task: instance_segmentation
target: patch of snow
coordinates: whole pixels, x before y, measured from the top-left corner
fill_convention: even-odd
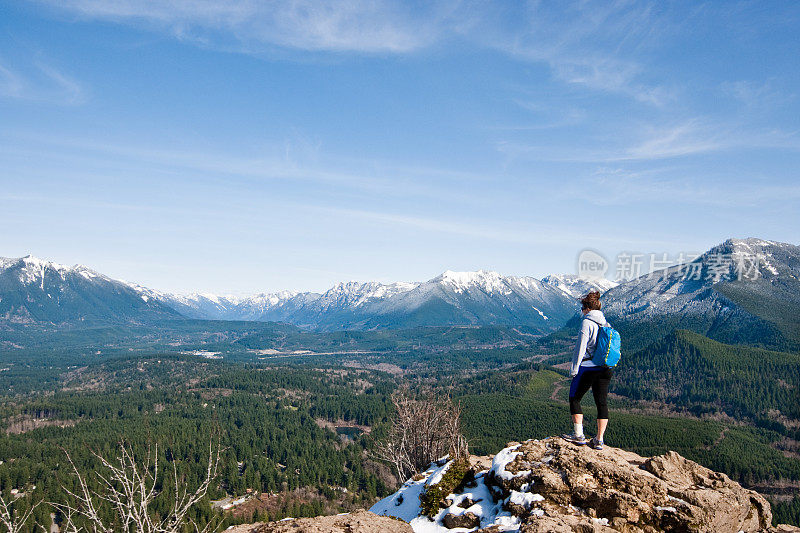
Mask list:
[[[436,484],[440,482],[442,478],[452,464],[452,461],[448,461],[443,465],[434,470],[432,474],[428,478],[425,483],[425,486],[428,487]]]
[[[682,499],[668,495],[667,497],[668,499],[684,505],[689,506],[690,504],[686,501]]]
[[[413,520],[419,517],[421,511],[419,497],[424,491],[426,482],[428,478],[434,471],[434,469],[429,469],[420,480],[410,479],[396,492],[392,495],[377,502],[369,510],[375,514],[395,517],[409,523]]]
[[[778,275],[779,274],[778,270],[776,270],[774,266],[769,263],[766,259],[765,260],[764,258],[763,263],[764,268],[774,275]]]
[[[539,494],[528,492],[521,492],[512,490],[508,500],[512,503],[522,506],[529,510],[533,503],[539,501],[543,501],[544,497]]]
[[[540,310],[537,307],[533,306],[532,307],[544,320],[548,320],[548,317]]]
[[[674,513],[678,512],[676,508],[671,506],[664,507],[660,506],[659,506],[655,506],[656,511],[666,511]]]
[[[521,452],[514,451],[522,444],[518,444],[502,450],[494,456],[490,472],[495,476],[505,480],[510,480],[521,475],[527,475],[528,471],[513,474],[504,468],[513,461]]]
[[[378,502],[369,511],[379,515],[393,516],[409,523],[416,533],[456,533],[470,531],[466,528],[448,529],[441,523],[446,514],[460,515],[469,512],[481,518],[480,529],[494,525],[498,527],[498,531],[518,531],[521,521],[503,508],[503,500],[495,501],[485,482],[486,472],[476,475],[476,487],[465,490],[461,494],[448,496],[452,503],[449,507],[441,509],[432,520],[426,516],[421,516],[420,502],[419,497],[427,487],[439,480],[451,463],[441,466],[432,465],[418,480],[410,479],[394,494]],[[521,501],[539,501],[540,495],[520,495],[516,497]],[[459,506],[467,497],[475,503],[466,509]]]

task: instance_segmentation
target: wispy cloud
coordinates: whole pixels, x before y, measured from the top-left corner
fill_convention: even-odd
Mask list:
[[[55,93],[60,95],[65,103],[70,104],[79,104],[84,102],[86,97],[86,92],[84,88],[78,81],[53,67],[39,62],[37,66],[40,72],[52,82]]]
[[[20,75],[1,64],[0,65],[0,95],[7,97],[20,98],[23,94],[25,85]]]
[[[275,48],[330,52],[352,52],[374,54],[404,54],[418,51],[450,38],[457,38],[496,50],[522,61],[547,64],[558,81],[599,91],[624,95],[649,104],[662,105],[675,97],[674,89],[645,81],[646,63],[637,57],[666,23],[656,15],[655,3],[605,2],[581,2],[574,4],[538,2],[485,4],[460,0],[445,0],[417,3],[394,0],[293,0],[266,2],[226,0],[176,0],[169,2],[153,2],[145,0],[78,0],[70,2],[39,0],[57,10],[85,18],[138,25],[168,32],[177,38],[205,46],[232,49],[247,53],[259,53]]]
[[[123,0],[112,2],[101,0],[80,0],[68,3],[52,0],[41,0],[53,7],[89,18],[143,24],[170,31],[176,37],[210,44],[233,36],[244,51],[258,50],[260,46],[273,46],[313,51],[339,51],[373,53],[404,53],[428,46],[440,36],[443,24],[448,20],[457,2],[422,3],[413,5],[385,0],[351,0],[336,2],[309,0],[265,1],[211,0],[178,0],[167,2],[154,2],[143,0]]]
[[[713,131],[710,127],[705,127],[697,120],[690,120],[679,124],[655,129],[651,128],[644,140],[639,143],[629,147],[619,154],[610,156],[606,160],[646,160],[665,159],[710,152],[733,147],[732,139],[725,139],[726,131]]]
[[[609,2],[588,2],[570,3],[529,2],[527,12],[522,15],[524,22],[523,28],[496,28],[486,33],[485,44],[524,61],[546,63],[555,78],[568,84],[580,85],[594,90],[627,96],[639,101],[660,106],[675,98],[675,88],[645,81],[646,63],[640,59],[643,49],[647,49],[668,23],[654,14],[654,3]],[[511,33],[515,38],[502,38],[502,33]]]
[[[755,81],[751,80],[743,80],[725,81],[720,86],[722,94],[732,98],[746,108],[755,111],[760,111],[776,107],[783,104],[790,102],[796,98],[795,94],[778,89],[776,80],[772,79]]]
[[[739,149],[776,149],[794,151],[800,150],[800,138],[795,133],[772,129],[767,130],[747,128],[739,124],[696,118],[659,126],[643,126],[624,135],[628,140],[604,139],[596,144],[604,143],[606,147],[572,145],[563,147],[502,141],[497,144],[497,150],[510,157],[562,162],[603,163],[665,160]]]
[[[77,105],[85,102],[86,96],[86,90],[78,81],[53,66],[39,61],[34,61],[24,72],[20,69],[16,69],[0,62],[0,97],[11,98],[20,100],[43,101],[64,105]]]
[[[4,132],[0,129],[0,138],[7,141],[0,144],[0,156],[34,158],[40,161],[56,161],[62,168],[59,173],[66,178],[74,173],[65,169],[73,169],[76,178],[89,169],[100,168],[112,175],[116,167],[127,172],[133,169],[146,175],[171,175],[179,179],[190,179],[195,182],[225,182],[235,179],[245,183],[274,182],[280,181],[315,185],[314,190],[339,194],[364,196],[375,195],[399,198],[439,198],[445,195],[452,199],[467,203],[477,201],[463,185],[487,183],[491,178],[476,174],[433,167],[398,165],[386,161],[337,157],[324,153],[318,143],[305,148],[306,141],[301,141],[299,150],[295,140],[251,156],[224,152],[163,146],[158,147],[100,141],[92,139],[66,138],[39,134],[27,135],[17,132]]]
[[[503,227],[487,222],[482,224],[471,221],[400,214],[366,210],[331,208],[319,208],[319,210],[338,215],[358,218],[393,226],[398,226],[489,241],[522,244],[561,244],[566,241],[580,241],[585,235],[580,231],[571,231],[561,226],[544,224],[534,226],[520,227],[519,223],[508,227]],[[606,240],[600,235],[599,240]]]
[[[604,206],[635,205],[696,205],[720,207],[744,207],[800,200],[800,184],[782,184],[755,178],[743,180],[728,177],[715,179],[705,176],[701,179],[686,170],[667,167],[632,170],[623,167],[607,166],[598,169],[586,178],[573,181],[554,194],[568,198],[579,195],[592,204]],[[586,196],[581,193],[588,190],[604,193]]]
[[[647,206],[658,206],[663,210],[677,210],[685,213],[688,206],[734,209],[768,205],[792,205],[800,200],[800,184],[779,182],[755,175],[745,176],[720,176],[696,175],[696,171],[683,166],[656,166],[648,165],[643,169],[633,169],[625,166],[608,165],[599,167],[587,176],[575,178],[552,192],[553,201],[580,198],[590,204],[607,207],[634,206],[647,209]],[[585,191],[596,191],[597,193],[587,195]]]

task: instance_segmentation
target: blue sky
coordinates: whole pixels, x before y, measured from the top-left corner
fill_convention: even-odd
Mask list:
[[[0,4],[0,256],[36,255],[69,264],[82,263],[107,274],[162,290],[246,293],[282,289],[321,290],[340,280],[425,280],[445,270],[487,269],[534,276],[574,271],[578,251],[589,246],[611,257],[622,251],[661,252],[702,251],[727,238],[754,236],[800,244],[800,4],[789,2],[580,2],[328,2],[289,0],[284,2],[43,0]]]

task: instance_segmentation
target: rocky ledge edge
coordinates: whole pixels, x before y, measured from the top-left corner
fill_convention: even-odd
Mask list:
[[[324,533],[382,531],[389,532],[448,533],[518,531],[522,533],[547,532],[655,532],[666,531],[717,532],[800,532],[800,528],[787,525],[771,526],[772,515],[769,503],[759,493],[744,488],[724,474],[715,472],[672,452],[649,458],[608,446],[601,450],[576,445],[556,437],[510,444],[493,457],[471,457],[467,460],[442,460],[408,481],[394,494],[377,502],[370,510],[329,517],[291,520],[255,525],[243,531],[259,533],[285,532]]]

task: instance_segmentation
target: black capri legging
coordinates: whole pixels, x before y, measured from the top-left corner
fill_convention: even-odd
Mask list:
[[[591,388],[593,393],[594,400],[597,407],[597,419],[608,419],[608,412],[607,401],[608,389],[613,373],[613,369],[604,367],[580,367],[577,375],[573,378],[569,393],[570,411],[571,414],[582,414],[581,401],[586,392]]]

